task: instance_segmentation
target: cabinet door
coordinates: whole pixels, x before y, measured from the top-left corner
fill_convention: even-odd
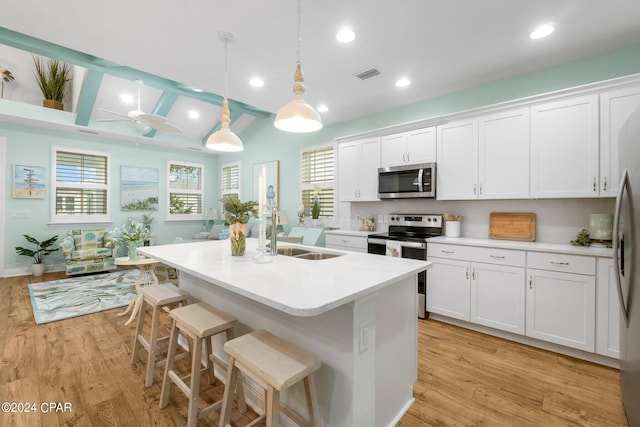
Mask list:
[[[464,261],[447,259],[429,258],[433,265],[427,271],[427,280],[426,301],[427,311],[458,319],[470,321],[470,262]]]
[[[529,178],[530,138],[529,131],[530,117],[528,108],[524,108],[483,117],[479,121],[479,150],[478,187],[479,197],[483,199],[524,199],[529,197]]]
[[[365,201],[378,201],[379,199],[377,195],[378,191],[378,169],[380,166],[380,139],[378,137],[361,141],[360,146],[359,161],[358,184],[358,200]]]
[[[620,358],[620,309],[615,279],[614,275],[615,271],[612,260],[608,258],[599,258],[597,262],[596,294],[596,353],[615,358]]]
[[[356,200],[358,185],[358,162],[359,164],[358,154],[359,142],[353,141],[338,144],[338,197],[339,201],[352,201]]]
[[[525,268],[479,263],[471,263],[471,306],[470,317],[471,321],[486,326],[518,334],[524,335],[525,331]]]
[[[409,131],[406,135],[406,164],[412,164],[436,162],[436,126],[427,128]]]
[[[380,158],[381,167],[386,167],[402,165],[406,163],[406,133],[397,133],[399,134],[386,135],[381,137],[381,160]]]
[[[477,198],[478,150],[478,119],[468,119],[470,120],[459,121],[436,127],[438,131],[437,144],[437,190],[436,194],[438,200],[465,200]]]
[[[531,106],[531,198],[593,197],[598,195],[598,121],[598,95],[592,95]]]
[[[527,269],[526,312],[526,335],[535,338],[591,352],[595,352],[595,277],[592,276],[532,269]]]
[[[640,87],[632,87],[613,91],[605,92],[600,95],[600,118],[601,122],[600,135],[600,196],[611,197],[615,197],[619,186],[620,173],[618,165],[619,164],[618,139],[619,132],[629,116],[640,104]]]

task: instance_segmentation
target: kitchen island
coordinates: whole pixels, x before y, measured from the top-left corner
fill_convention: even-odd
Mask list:
[[[315,373],[321,416],[326,426],[393,426],[413,402],[412,387],[417,378],[417,273],[429,267],[429,262],[288,244],[279,245],[332,253],[340,256],[318,260],[302,259],[284,255],[270,256],[270,263],[258,264],[253,259],[257,246],[257,239],[247,239],[247,254],[242,257],[231,257],[229,240],[197,242],[139,248],[140,252],[179,270],[179,286],[191,294],[194,300],[205,301],[237,317],[240,323],[238,335],[256,329],[266,329],[312,352],[322,360],[322,367]],[[304,408],[304,391],[299,383],[283,396],[283,402],[306,416]],[[261,389],[249,383],[247,387],[248,401],[258,408],[263,406]],[[222,341],[215,341],[213,350],[222,356]]]

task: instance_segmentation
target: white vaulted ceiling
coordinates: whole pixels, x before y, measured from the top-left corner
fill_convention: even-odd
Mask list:
[[[640,43],[640,3],[636,0],[402,0],[398,1],[332,0],[320,1],[302,0],[302,55],[307,91],[304,98],[315,107],[324,103],[329,109],[322,115],[325,126],[536,70]],[[203,139],[219,119],[219,100],[224,91],[224,45],[216,35],[221,30],[232,32],[235,40],[228,45],[229,98],[237,101],[234,118],[242,128],[257,116],[274,113],[291,99],[297,39],[297,2],[293,0],[192,1],[114,0],[107,2],[34,0],[27,2],[13,2],[0,13],[0,25],[12,35],[28,36],[79,53],[104,73],[87,121],[106,117],[99,108],[126,112],[117,95],[139,75],[149,86],[143,93],[144,109],[164,112],[170,122],[183,124],[186,136]],[[556,24],[556,32],[546,39],[534,41],[527,36],[537,25],[547,22]],[[347,24],[357,33],[354,42],[344,45],[336,41],[336,32]],[[196,104],[204,113],[199,124],[183,121],[183,116]],[[354,74],[375,67],[382,74],[360,81]],[[398,89],[393,83],[404,75],[412,81],[408,87]],[[248,82],[255,75],[266,82],[262,88],[251,87]],[[0,43],[23,49],[29,48],[15,43],[0,33]],[[167,85],[174,97],[166,100]],[[203,89],[204,95],[192,92],[192,88]],[[119,66],[126,70],[118,75]]]

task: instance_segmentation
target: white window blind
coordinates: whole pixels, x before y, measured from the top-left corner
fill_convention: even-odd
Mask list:
[[[173,219],[195,219],[194,217],[201,218],[203,214],[203,199],[204,191],[203,178],[204,166],[200,164],[169,162],[168,167],[168,209],[169,217]]]
[[[301,200],[304,207],[304,216],[311,216],[311,207],[316,197],[319,199],[320,209],[320,217],[325,218],[330,218],[335,216],[335,190],[334,186],[335,162],[335,152],[333,144],[313,147],[301,151],[300,183],[301,195]]]
[[[55,195],[55,202],[52,209],[52,222],[65,222],[69,220],[78,221],[97,222],[106,220],[109,212],[109,166],[110,158],[108,154],[52,147],[54,162],[53,178]]]

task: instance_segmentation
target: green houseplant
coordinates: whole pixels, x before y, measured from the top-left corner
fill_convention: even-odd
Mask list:
[[[69,64],[60,61],[56,59],[50,59],[46,62],[43,58],[34,56],[35,74],[36,80],[44,98],[43,105],[46,107],[62,110],[64,106],[62,102],[68,86],[68,83],[71,79],[71,69]]]
[[[56,235],[42,242],[32,237],[25,234],[24,237],[27,241],[35,246],[35,249],[20,247],[21,246],[15,247],[16,252],[20,255],[28,256],[33,258],[34,263],[32,266],[32,274],[37,277],[43,275],[45,267],[44,262],[44,258],[48,255],[58,250],[58,248],[50,249],[50,248],[57,240],[58,236]]]
[[[223,200],[225,220],[226,224],[229,225],[232,256],[240,256],[244,255],[246,246],[246,230],[247,224],[251,216],[258,217],[258,202],[252,201],[242,203],[238,198],[230,197]]]
[[[113,240],[115,240],[117,244],[122,244],[127,245],[128,251],[129,260],[137,260],[141,258],[136,249],[152,238],[152,234],[150,231],[150,227],[148,227],[144,224],[136,221],[131,218],[128,218],[127,223],[122,226],[120,230],[116,229],[112,232],[113,236]]]

